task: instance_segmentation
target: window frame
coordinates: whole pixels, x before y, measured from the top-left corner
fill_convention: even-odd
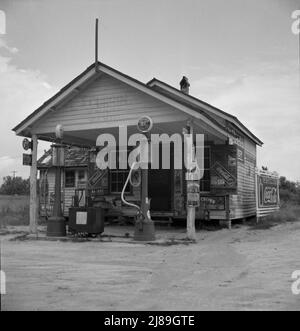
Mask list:
[[[119,147],[117,147],[117,156],[116,154],[117,169],[109,169],[108,174],[108,188],[109,194],[114,195],[120,195],[122,191],[113,191],[112,188],[112,176],[113,174],[117,174],[117,176],[121,173],[123,173],[123,177],[125,174],[125,179],[123,184],[123,186],[125,182],[129,173],[130,169],[127,161],[127,169],[120,169],[119,170],[118,165]],[[130,194],[128,195],[133,195],[133,187],[128,182],[129,190],[126,190],[125,188],[125,193]],[[129,152],[130,154],[131,149],[127,149],[127,157]],[[122,181],[117,180],[116,183],[121,183]]]
[[[76,186],[76,170],[74,169],[66,169],[64,173],[65,178],[64,185],[65,188],[75,188]],[[73,183],[73,185],[67,184],[67,172],[73,172],[74,176]]]

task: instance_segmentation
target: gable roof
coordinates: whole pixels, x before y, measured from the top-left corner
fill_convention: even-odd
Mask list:
[[[68,148],[65,148],[65,167],[84,167],[88,166],[88,150],[83,149],[79,148],[73,148],[75,147],[70,148],[66,147]],[[52,167],[52,149],[49,149],[49,150],[45,152],[43,156],[37,161],[37,168],[40,169]]]
[[[200,100],[188,95],[188,96],[171,86],[156,79],[151,80],[147,85],[100,62],[98,62],[98,66],[95,66],[95,62],[91,65],[69,83],[16,126],[13,129],[17,135],[30,136],[30,131],[31,125],[41,118],[45,114],[55,109],[63,102],[73,94],[79,92],[84,85],[98,76],[100,72],[105,73],[126,83],[178,109],[207,123],[225,135],[227,135],[226,127],[224,126],[213,117],[215,110],[220,115],[227,116],[232,124],[237,125],[241,130],[245,134],[257,144],[262,145],[263,143],[244,126],[237,118],[218,109]],[[172,91],[171,95],[167,95],[154,87],[160,85],[165,89]]]
[[[205,108],[207,110],[211,113],[219,116],[225,120],[230,122],[235,125],[243,132],[248,136],[250,136],[258,145],[262,145],[264,143],[260,139],[255,136],[246,126],[239,121],[237,117],[222,110],[189,94],[184,93],[180,90],[154,77],[146,84],[159,91],[165,91],[171,95],[179,101],[183,102],[188,105],[195,105],[199,110],[199,107]]]

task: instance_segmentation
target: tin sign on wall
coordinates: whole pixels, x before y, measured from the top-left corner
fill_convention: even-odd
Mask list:
[[[278,179],[264,175],[259,175],[257,181],[258,179],[259,197],[259,207],[267,207],[276,206],[279,204],[278,193]]]
[[[187,186],[187,205],[191,207],[198,207],[200,204],[200,193],[199,195],[200,190],[200,186],[198,182],[189,182]]]

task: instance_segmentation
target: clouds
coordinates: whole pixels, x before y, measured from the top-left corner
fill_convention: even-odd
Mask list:
[[[194,90],[198,97],[208,100],[214,105],[236,116],[265,143],[263,147],[258,149],[258,165],[268,165],[270,170],[275,170],[292,179],[300,179],[300,101],[298,67],[296,62],[288,61],[281,63],[271,62],[258,62],[254,64],[246,64],[239,68],[215,68],[211,75],[205,76],[194,85]]]
[[[19,50],[15,47],[11,47],[7,45],[7,44],[3,38],[0,38],[0,50],[1,48],[6,50],[11,53],[14,54],[18,53]]]
[[[17,48],[9,45],[4,39],[0,37],[0,112],[1,116],[0,127],[1,136],[0,143],[0,182],[3,176],[9,175],[11,170],[18,170],[18,175],[29,176],[28,167],[23,167],[21,160],[23,150],[21,146],[21,142],[22,138],[14,136],[16,135],[10,130],[28,115],[43,102],[55,93],[55,89],[48,83],[45,76],[38,71],[20,68],[13,64],[14,57],[18,52]],[[40,143],[40,149],[43,151],[44,145]]]
[[[2,183],[2,181],[3,177],[8,176],[12,176],[12,172],[16,170],[16,176],[20,176],[26,178],[29,176],[29,168],[21,167],[22,161],[21,157],[5,156],[0,156],[0,173],[1,177],[0,179],[0,183]]]

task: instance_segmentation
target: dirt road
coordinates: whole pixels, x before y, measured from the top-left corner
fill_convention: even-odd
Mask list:
[[[231,231],[225,230],[210,232],[198,232],[198,240],[196,244],[163,246],[114,242],[85,242],[9,241],[10,235],[1,236],[1,268],[5,271],[7,280],[7,294],[2,297],[2,310],[222,310],[300,310],[300,295],[293,295],[291,289],[292,281],[291,276],[293,271],[300,270],[300,223],[277,226],[268,230],[251,230],[244,226]],[[182,230],[172,230],[170,233],[160,231],[159,236],[183,236]]]

